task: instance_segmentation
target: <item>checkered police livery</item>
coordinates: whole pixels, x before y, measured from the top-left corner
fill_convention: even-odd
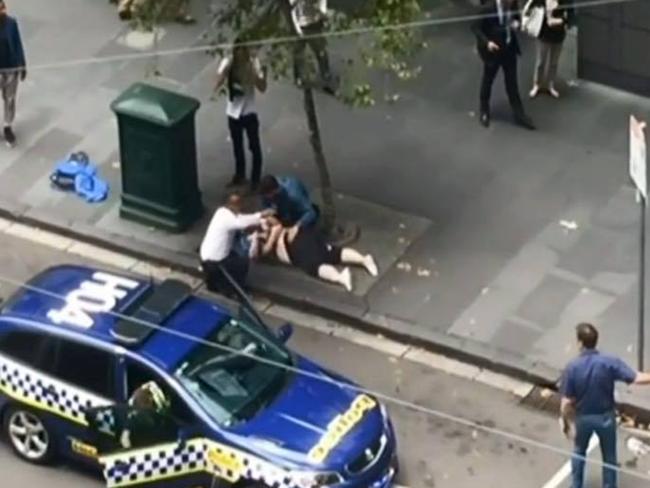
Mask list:
[[[104,468],[104,474],[109,488],[127,486],[145,482],[149,482],[199,472],[206,472],[204,441],[190,441],[181,447],[176,443],[142,449],[100,458]]]
[[[100,458],[108,488],[118,488],[203,472],[232,483],[243,480],[259,481],[273,488],[299,488],[305,486],[306,476],[300,477],[300,473],[285,470],[254,456],[207,439],[193,439],[181,446],[177,443],[169,444],[111,455]]]
[[[40,372],[0,355],[0,391],[17,401],[28,405],[34,408],[44,410],[79,424],[86,425],[84,411],[89,408],[109,405],[111,402],[54,379]],[[110,423],[110,419],[102,419],[106,422]]]

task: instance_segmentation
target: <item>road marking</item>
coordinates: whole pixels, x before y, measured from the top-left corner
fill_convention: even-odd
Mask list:
[[[544,484],[542,488],[557,488],[568,478],[571,473],[571,461],[569,460],[558,470],[548,482]],[[599,440],[597,436],[593,435],[590,440],[587,450],[586,457],[599,445]]]
[[[507,392],[523,398],[534,388],[533,384],[524,382],[441,355],[418,349],[414,349],[409,345],[380,336],[351,328],[338,326],[325,319],[269,302],[265,307],[266,313],[284,318],[303,327],[378,351],[384,354],[420,363],[437,370],[469,380],[477,382],[498,390]],[[181,279],[192,286],[200,285],[200,280],[188,274],[174,271],[168,268],[142,261],[127,255],[115,252],[77,240],[65,237],[27,225],[0,218],[0,232],[8,234],[62,251],[98,261],[108,265],[160,279],[169,278]]]

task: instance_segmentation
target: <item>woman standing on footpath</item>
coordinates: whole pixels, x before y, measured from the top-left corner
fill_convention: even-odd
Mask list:
[[[566,37],[567,30],[575,24],[575,13],[572,0],[530,0],[525,8],[525,12],[534,7],[542,7],[544,11],[543,21],[537,42],[537,51],[533,85],[530,94],[530,98],[535,98],[541,90],[546,89],[550,95],[558,99],[560,95],[555,85],[558,65],[563,43]]]

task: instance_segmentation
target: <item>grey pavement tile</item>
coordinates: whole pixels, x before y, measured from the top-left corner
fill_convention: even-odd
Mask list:
[[[76,134],[53,127],[26,151],[9,167],[2,171],[0,181],[0,193],[6,198],[11,198],[19,200],[23,200],[25,188],[31,186],[39,179],[47,179],[55,162],[74,148],[80,137]]]
[[[507,320],[497,329],[496,333],[492,338],[490,343],[506,351],[516,351],[524,355],[533,349],[534,345],[542,334],[540,330],[535,330],[518,322]]]
[[[561,314],[576,294],[580,293],[581,286],[572,282],[566,281],[555,276],[547,276],[536,289],[531,292],[516,312],[516,315],[539,325],[544,328],[549,329],[557,325],[559,322]]]
[[[589,280],[600,272],[611,272],[624,274],[633,272],[637,268],[638,244],[638,237],[628,232],[620,232],[598,227],[590,227],[582,233],[578,242],[567,252],[562,255],[559,263],[559,267],[569,270]]]

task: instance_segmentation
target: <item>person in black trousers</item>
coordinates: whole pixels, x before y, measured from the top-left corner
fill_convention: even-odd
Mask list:
[[[219,91],[224,84],[227,86],[228,100],[226,111],[227,115],[235,162],[235,173],[229,186],[238,186],[246,183],[246,159],[244,145],[244,133],[247,138],[252,157],[251,190],[256,190],[261,177],[263,159],[260,138],[260,126],[255,104],[255,91],[265,92],[267,85],[267,75],[259,60],[246,45],[241,45],[241,40],[237,40],[231,56],[225,57],[219,65],[215,87],[215,91]]]
[[[517,0],[490,0],[482,6],[479,17],[472,25],[472,30],[477,40],[477,48],[484,65],[480,94],[480,122],[484,127],[488,127],[490,123],[490,99],[493,82],[500,69],[504,72],[506,90],[516,123],[530,130],[534,130],[535,126],[524,110],[519,92],[517,76],[517,58],[521,53],[516,32],[521,22]]]

